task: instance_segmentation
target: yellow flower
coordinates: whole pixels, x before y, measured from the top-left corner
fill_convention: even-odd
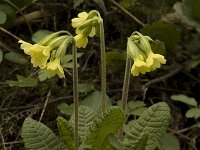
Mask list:
[[[138,47],[135,43],[136,42],[133,42],[131,38],[128,38],[127,47],[127,51],[128,55],[134,60],[137,56],[138,57],[139,52],[139,48]]]
[[[36,67],[39,66],[40,68],[44,68],[46,66],[47,60],[48,60],[50,56],[50,52],[51,48],[48,46],[44,46],[37,44],[35,44],[33,45],[24,41],[20,40],[19,43],[21,43],[21,49],[23,49],[25,53],[26,54],[31,56],[31,62],[35,68]]]
[[[160,68],[161,64],[165,64],[166,63],[166,59],[164,58],[165,57],[159,54],[155,54],[152,52],[151,51],[148,55],[148,58],[146,60],[147,65],[151,68],[151,72],[152,71],[156,70],[156,68]]]
[[[139,55],[136,59],[135,57],[134,63],[132,67],[131,72],[133,76],[138,76],[139,74],[140,73],[145,74],[146,72],[150,72],[151,70],[151,69],[144,60],[143,56],[141,55]]]
[[[85,48],[88,42],[88,38],[81,34],[77,34],[74,38],[75,39],[76,45],[79,49],[81,47]]]
[[[52,77],[56,75],[56,73],[59,77],[60,78],[64,78],[65,77],[63,69],[61,65],[60,64],[60,58],[55,59],[54,61],[50,61],[47,65],[45,69],[51,78]]]
[[[79,28],[76,29],[76,34],[80,34],[85,35],[86,32],[89,37],[94,37],[92,36],[96,35],[96,27],[92,26],[93,27],[90,26],[83,29],[84,30],[79,30]]]
[[[88,13],[86,12],[82,12],[78,14],[78,18],[73,18],[72,21],[72,27],[77,28],[81,25],[82,25],[83,22],[87,19],[88,15]]]

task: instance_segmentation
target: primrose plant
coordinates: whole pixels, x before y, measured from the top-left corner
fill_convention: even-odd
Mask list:
[[[154,42],[151,38],[135,31],[128,39],[127,46],[127,55],[123,89],[122,95],[121,108],[117,106],[113,106],[107,109],[106,102],[106,76],[105,47],[103,21],[99,13],[95,10],[88,12],[79,13],[77,18],[72,19],[72,25],[76,30],[76,35],[74,38],[68,31],[60,31],[47,36],[37,43],[33,45],[24,41],[20,40],[21,47],[27,55],[31,55],[31,62],[34,67],[38,67],[48,73],[49,78],[53,77],[57,75],[61,78],[65,77],[64,71],[60,63],[60,59],[65,54],[68,47],[72,44],[73,62],[73,87],[74,113],[68,121],[62,117],[57,117],[57,124],[60,136],[56,136],[47,126],[37,121],[30,118],[26,118],[23,125],[21,134],[27,149],[36,150],[76,150],[80,149],[95,150],[124,150],[152,150],[157,147],[160,139],[165,133],[170,119],[170,110],[167,104],[163,102],[157,103],[145,110],[141,116],[125,129],[122,127],[127,123],[125,111],[127,104],[130,75],[138,76],[147,72],[153,71],[166,63],[164,56],[158,54],[154,54],[151,48],[150,42]],[[101,62],[101,114],[97,114],[92,108],[85,106],[79,106],[78,95],[78,81],[77,58],[77,51],[76,47],[81,48],[79,47],[85,48],[88,43],[88,37],[92,37],[96,35],[100,40]],[[132,66],[132,60],[134,61]]]

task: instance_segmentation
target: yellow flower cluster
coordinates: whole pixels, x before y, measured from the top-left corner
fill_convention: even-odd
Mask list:
[[[49,77],[50,78],[56,75],[57,75],[61,78],[63,78],[65,77],[63,69],[60,63],[60,57],[62,56],[56,55],[56,48],[58,53],[61,53],[60,51],[58,52],[60,44],[62,46],[64,41],[65,43],[67,36],[64,37],[64,36],[60,38],[61,37],[48,36],[50,37],[47,37],[42,40],[44,42],[40,42],[35,44],[31,44],[26,42],[22,40],[19,40],[19,43],[21,43],[21,49],[23,49],[25,54],[30,55],[31,57],[31,63],[32,63],[34,67],[38,67],[43,70],[44,70],[48,73]],[[60,50],[65,52],[66,49],[66,47],[64,47],[65,49],[62,49]],[[56,35],[55,32],[54,34]],[[70,42],[69,39],[68,41]],[[66,44],[67,46],[67,43]]]
[[[95,36],[97,34],[98,26],[98,21],[99,17],[97,13],[94,11],[92,11],[88,13],[86,12],[82,12],[78,14],[78,18],[73,18],[72,21],[72,27],[76,28],[76,34],[78,34],[74,37],[76,44],[77,47],[80,48],[82,47],[85,48],[88,42],[88,36],[91,37]]]
[[[134,60],[134,63],[132,67],[131,72],[133,76],[137,76],[141,73],[142,74],[144,74],[148,72],[156,70],[158,68],[160,68],[161,64],[165,64],[166,63],[166,59],[162,55],[158,54],[154,54],[151,48],[150,41],[154,41],[149,37],[148,36],[144,36],[140,33],[138,32],[134,32],[131,37],[128,38],[127,48],[127,52],[130,57]]]

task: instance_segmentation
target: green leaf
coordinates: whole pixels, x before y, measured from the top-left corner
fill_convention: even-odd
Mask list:
[[[27,64],[27,60],[25,59],[21,56],[15,53],[11,52],[7,53],[6,53],[4,57],[6,59],[12,62],[24,65],[25,64]]]
[[[109,144],[116,150],[123,150],[124,149],[122,144],[123,143],[119,142],[118,138],[114,135],[113,134],[109,134],[108,136],[107,134],[106,141],[108,141]]]
[[[148,140],[146,145],[145,150],[154,150],[157,145],[158,144],[161,137],[165,134],[167,126],[169,125],[170,118],[170,109],[166,103],[165,102],[162,102],[155,104],[144,111],[144,113],[137,120],[133,122],[132,126],[130,128],[129,132],[126,132],[126,139],[128,144],[126,145],[132,147],[132,145],[135,145],[143,138],[144,134],[148,134]]]
[[[176,12],[180,17],[183,23],[187,24],[189,26],[196,28],[199,33],[200,31],[200,15],[199,11],[200,5],[200,1],[198,0],[183,0],[183,3],[179,2],[174,5],[174,8]]]
[[[154,22],[152,25],[148,25],[144,27],[141,31],[142,33],[147,35],[151,37],[151,38],[155,40],[157,39],[163,42],[164,42],[165,46],[167,51],[173,51],[175,48],[180,38],[180,31],[178,31],[175,25],[165,23],[161,22]],[[173,37],[173,41],[172,39]]]
[[[129,106],[127,107],[131,110],[134,110],[138,108],[144,107],[147,105],[142,101],[129,101],[127,105]]]
[[[25,147],[30,150],[67,150],[67,148],[65,146],[53,132],[45,125],[41,123],[30,118],[26,118],[24,122],[22,127],[22,131],[21,135],[25,144]]]
[[[38,73],[38,77],[39,81],[45,81],[47,78],[48,80],[49,74],[44,70],[40,70]]]
[[[84,83],[83,84],[79,84],[78,87],[79,88],[79,92],[83,93],[87,93],[93,90],[94,90],[94,84]]]
[[[89,129],[93,123],[94,120],[97,116],[95,112],[90,108],[85,106],[80,106],[79,109],[78,120],[79,118],[78,122],[79,120],[78,125],[79,123],[78,131],[79,129],[79,135],[82,141],[85,138],[89,131]],[[71,124],[72,122],[73,128],[74,126],[74,113],[70,120]]]
[[[57,109],[61,112],[60,113],[64,114],[69,115],[68,112],[70,108],[69,109],[70,106],[68,104],[64,103],[60,103],[57,105]]]
[[[3,53],[1,49],[0,50],[0,65],[3,59]]]
[[[166,53],[166,50],[164,42],[157,40],[154,41],[156,42],[152,42],[151,45],[153,52],[156,53],[163,55],[167,54]]]
[[[91,126],[90,130],[87,135],[86,139],[84,140],[84,144],[89,145],[91,145],[93,150],[99,150],[104,149],[103,144],[105,141],[106,137],[110,134],[115,134],[122,125],[125,119],[125,113],[118,107],[111,107],[110,109],[106,109],[108,110],[100,116],[96,118],[92,125]]]
[[[159,150],[180,150],[180,146],[179,141],[176,136],[169,134],[165,134],[164,137],[161,138],[160,143],[158,147]]]
[[[129,115],[140,116],[143,114],[144,110],[148,109],[145,107],[147,105],[142,101],[129,101],[128,104],[128,113]]]
[[[67,54],[68,55],[64,55],[62,58],[61,56],[61,66],[67,68],[73,68],[73,62],[72,64],[73,56],[72,54]],[[81,57],[84,53],[77,53],[77,58]],[[76,67],[79,67],[79,64],[77,64],[78,66]]]
[[[126,59],[126,55],[125,51],[124,53],[122,53],[115,51],[109,51],[111,52],[106,52],[106,61],[107,65],[109,65],[113,71],[121,71],[125,69]]]
[[[142,133],[142,136],[137,142],[135,145],[135,149],[133,150],[146,150],[146,148],[144,147],[146,147],[149,135],[148,133],[144,133],[143,135]]]
[[[30,78],[28,77],[24,77],[20,75],[17,75],[17,81],[9,80],[6,81],[7,84],[11,87],[17,86],[18,87],[35,87],[37,84],[37,79]]]
[[[59,130],[60,136],[65,145],[69,150],[73,150],[74,148],[73,133],[74,130],[71,124],[66,120],[62,117],[58,117],[57,120],[57,125]]]
[[[200,117],[200,108],[193,108],[189,109],[186,113],[186,117],[189,118],[195,118],[196,119]]]
[[[5,12],[1,10],[0,11],[0,24],[4,24],[6,22],[7,16]]]
[[[191,97],[190,97],[180,94],[176,95],[171,96],[171,99],[175,101],[178,101],[184,103],[188,105],[195,106],[196,108],[197,104],[197,103],[195,99]]]
[[[0,26],[4,28],[9,28],[14,26],[16,17],[14,9],[10,6],[5,4],[0,4],[0,13],[1,11],[0,19],[1,21]]]
[[[83,101],[82,100],[80,104],[86,106],[90,107],[91,108],[97,112],[97,113],[101,112],[101,92],[97,91],[94,91],[91,95],[87,96]],[[111,99],[106,95],[107,108],[108,107],[112,106],[111,105]]]
[[[135,116],[141,116],[143,113],[147,108],[145,107],[140,107],[142,108],[138,108],[133,110],[128,113]]]
[[[37,43],[42,40],[42,39],[48,35],[52,34],[54,32],[47,30],[39,30],[33,34],[32,37],[32,41],[36,43]]]

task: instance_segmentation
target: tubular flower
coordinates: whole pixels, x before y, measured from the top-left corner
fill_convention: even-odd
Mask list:
[[[50,61],[47,65],[45,69],[47,73],[48,73],[50,77],[52,77],[56,75],[60,76],[58,77],[60,78],[64,78],[65,77],[63,69],[61,65],[60,64],[60,58],[55,59],[54,61]]]
[[[80,13],[78,14],[78,18],[74,18],[70,21],[72,21],[72,27],[76,28],[76,34],[78,34],[74,37],[76,41],[76,43],[78,48],[82,47],[85,48],[88,42],[88,37],[92,37],[96,35],[98,36],[99,34],[99,26],[101,21],[102,23],[102,18],[100,16],[97,11],[90,11],[89,13],[85,12]]]
[[[88,42],[88,38],[81,34],[77,34],[74,38],[75,39],[76,45],[79,49],[81,47],[85,48]]]
[[[136,59],[135,57],[134,63],[132,67],[131,72],[133,76],[138,76],[139,74],[140,73],[145,74],[146,72],[150,72],[151,70],[151,69],[144,60],[143,56],[141,55],[139,55]]]
[[[162,55],[153,53],[151,47],[150,42],[153,41],[149,36],[143,36],[141,33],[137,32],[133,32],[133,34],[128,38],[127,47],[127,52],[131,59],[132,58],[134,61],[134,63],[132,67],[131,72],[134,75],[132,76],[137,76],[140,74],[138,73],[144,74],[147,72],[153,71],[157,69],[158,68],[160,68],[161,64],[165,64],[166,63],[166,59]]]
[[[151,51],[148,55],[148,58],[146,60],[147,65],[151,68],[151,71],[153,71],[157,69],[158,68],[160,68],[161,64],[165,64],[166,63],[166,59],[164,58],[165,57],[159,54],[155,54],[152,52]]]
[[[72,27],[77,28],[81,25],[82,25],[83,22],[87,19],[88,15],[88,13],[86,12],[82,12],[78,14],[78,18],[73,18],[72,21]]]
[[[79,28],[76,29],[76,34],[83,34],[83,36],[86,32],[88,36],[91,37],[95,36],[96,34],[96,29],[93,25],[92,27],[89,27],[82,30],[79,30]],[[88,35],[88,33],[89,33],[89,34]]]
[[[26,54],[31,56],[31,62],[35,68],[36,67],[39,66],[41,69],[45,67],[48,59],[49,59],[50,55],[51,48],[48,46],[44,46],[37,44],[35,44],[33,45],[24,41],[20,40],[19,43],[21,43],[21,49],[23,49],[25,53]]]

